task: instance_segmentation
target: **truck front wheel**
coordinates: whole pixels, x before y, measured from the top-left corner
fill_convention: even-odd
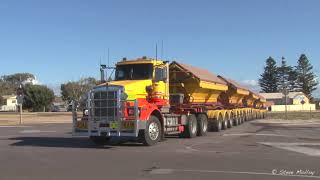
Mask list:
[[[155,145],[156,143],[160,141],[162,135],[161,126],[159,119],[155,116],[152,116],[152,114],[147,122],[145,131],[144,129],[139,132],[139,136],[140,140],[144,145],[149,146]]]

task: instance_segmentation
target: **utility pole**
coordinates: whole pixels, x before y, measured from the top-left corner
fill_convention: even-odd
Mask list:
[[[285,98],[285,119],[288,120],[287,109],[287,97],[289,93],[289,92],[286,85],[284,85],[283,88],[283,92],[282,93],[284,94]]]
[[[17,98],[16,96],[17,100],[17,101],[19,108],[19,113],[20,119],[19,124],[22,125],[23,123],[22,115],[23,111],[23,110],[22,106],[24,97],[23,92],[22,83],[20,83],[19,88],[18,87],[16,94],[17,92]]]

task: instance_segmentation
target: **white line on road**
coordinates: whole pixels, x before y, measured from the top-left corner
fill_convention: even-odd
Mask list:
[[[286,175],[278,174],[270,172],[271,173],[264,172],[260,172],[234,171],[229,171],[213,170],[209,170],[191,169],[152,169],[150,172],[150,174],[170,174],[176,172],[184,172],[203,173],[214,173],[233,174],[240,174],[253,175],[257,175],[276,176],[280,176],[293,177],[312,178],[320,179],[320,176],[302,175]]]
[[[223,136],[251,136],[249,135],[254,136],[268,136],[283,137],[289,137],[285,135],[273,134],[269,134],[255,133],[234,133],[232,134],[223,134]]]
[[[34,130],[22,130],[24,131],[20,131],[20,133],[49,133],[58,132],[56,131],[48,131]]]
[[[310,146],[320,146],[320,143],[283,143],[265,142],[260,142],[260,144],[276,147],[277,148],[286,150],[296,152],[305,154],[311,156],[316,156],[320,157],[320,149],[312,148]],[[304,146],[308,146],[309,147],[302,147]]]

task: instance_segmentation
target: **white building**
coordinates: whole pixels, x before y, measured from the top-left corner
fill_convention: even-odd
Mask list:
[[[302,92],[290,92],[287,96],[287,101],[285,101],[285,96],[281,93],[260,93],[260,95],[264,97],[267,101],[266,105],[269,111],[285,111],[286,107],[285,105],[287,104],[287,110],[290,111],[306,111],[315,110],[315,104],[310,104],[309,102],[309,98]]]
[[[16,111],[17,109],[17,104],[18,106],[17,100],[15,95],[5,95],[7,96],[2,96],[4,100],[4,106],[3,104],[0,108],[0,111]]]

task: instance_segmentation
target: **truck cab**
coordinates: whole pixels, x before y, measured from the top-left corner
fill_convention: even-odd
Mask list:
[[[163,135],[163,116],[161,110],[164,108],[169,109],[169,89],[168,66],[168,61],[159,60],[144,57],[133,60],[126,60],[125,58],[117,63],[115,69],[115,77],[113,81],[103,83],[94,88],[88,93],[86,121],[77,121],[78,117],[74,117],[75,126],[73,131],[76,136],[79,131],[87,135],[96,143],[106,143],[112,137],[118,136],[137,137],[146,145],[151,145],[160,140]]]

